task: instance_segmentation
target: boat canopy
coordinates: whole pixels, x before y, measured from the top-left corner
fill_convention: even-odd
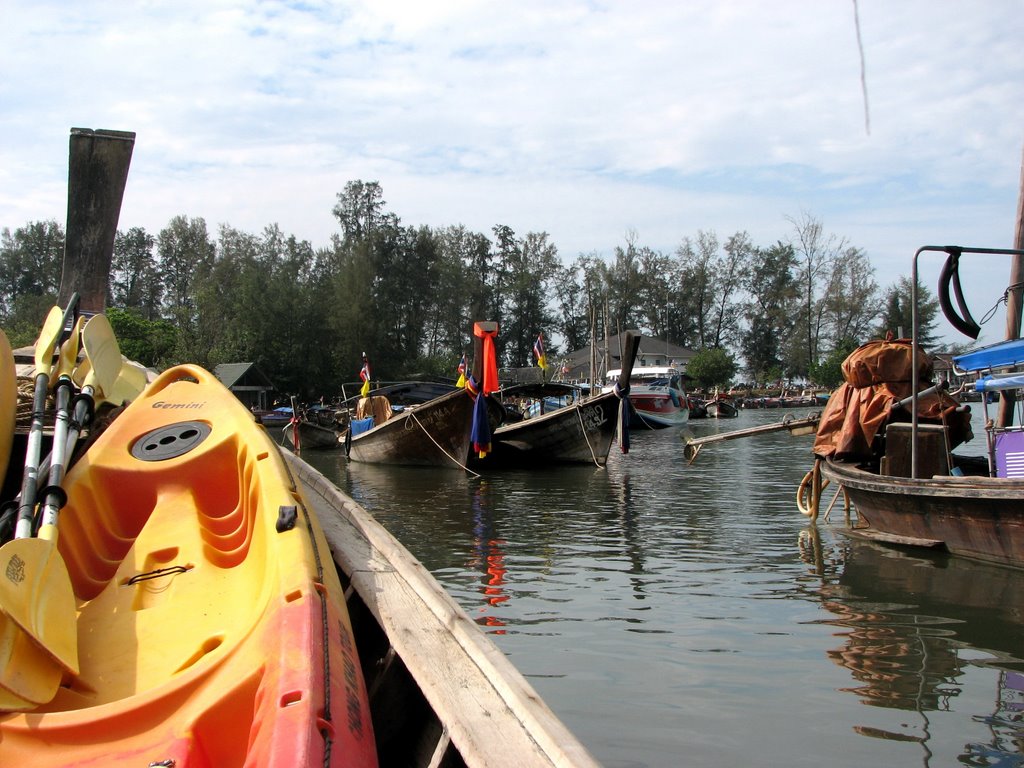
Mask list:
[[[955,371],[963,373],[975,372],[1024,364],[1024,339],[1012,339],[983,347],[974,351],[953,357],[952,359]]]

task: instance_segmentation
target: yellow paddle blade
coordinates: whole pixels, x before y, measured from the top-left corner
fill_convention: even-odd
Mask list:
[[[36,374],[43,373],[49,374],[52,363],[53,352],[63,330],[63,312],[58,306],[54,306],[50,310],[44,322],[35,346],[34,355]]]
[[[115,383],[122,366],[122,360],[120,350],[112,328],[105,315],[93,315],[85,325],[82,332],[82,343],[85,350],[86,358],[90,362],[91,373],[86,376],[85,386],[91,386],[103,393],[109,393]]]
[[[76,321],[70,335],[60,347],[56,371],[51,382],[51,388],[57,379],[63,376],[71,377],[76,364],[80,346],[80,333],[85,321],[84,317],[80,316]]]
[[[58,689],[63,675],[63,668],[43,650],[31,640],[28,634],[6,615],[0,614],[0,711],[28,711],[52,700]]]
[[[56,530],[54,526],[43,526],[40,530],[40,538],[17,538],[0,547],[0,610],[23,630],[63,668],[75,674],[79,671],[77,643],[76,604],[72,586],[66,566],[56,547]]]
[[[72,378],[76,386],[80,389],[84,387],[86,380],[91,372],[92,368],[89,359],[85,358],[73,371]]]
[[[145,368],[139,364],[127,360],[122,357],[122,365],[111,392],[105,394],[105,399],[117,406],[135,400],[143,391],[148,383],[148,376]]]

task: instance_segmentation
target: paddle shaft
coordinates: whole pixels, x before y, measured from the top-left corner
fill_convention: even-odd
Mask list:
[[[27,444],[23,478],[15,530],[15,538],[24,538],[32,535],[33,519],[38,483],[38,471],[43,433],[43,423],[48,381],[48,372],[41,372],[36,375],[33,402],[32,419]]]

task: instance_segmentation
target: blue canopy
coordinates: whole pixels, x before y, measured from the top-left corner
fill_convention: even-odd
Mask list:
[[[1024,339],[1014,339],[986,346],[969,353],[953,357],[953,364],[958,371],[975,372],[1024,364]]]

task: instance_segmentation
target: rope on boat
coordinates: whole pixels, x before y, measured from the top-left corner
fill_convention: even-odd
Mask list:
[[[474,471],[447,452],[443,446],[439,444],[419,420],[414,410],[410,410],[409,413],[411,419],[422,429],[424,433],[444,455],[459,467],[473,475],[479,478],[480,474]],[[406,429],[410,429],[407,425]]]
[[[843,494],[844,500],[844,509],[846,514],[847,524],[849,520],[850,504],[848,495],[844,486],[840,484],[835,493],[825,513],[824,518],[827,522],[831,512],[840,495]]]
[[[829,483],[827,479],[822,483],[820,468],[821,460],[816,458],[813,468],[805,474],[798,487],[796,498],[797,507],[802,514],[810,517],[812,522],[817,521],[821,493]]]
[[[816,459],[813,468],[805,474],[798,487],[796,498],[797,507],[802,514],[811,518],[811,522],[817,521],[822,493],[830,482],[827,478],[822,482],[821,473],[821,459]],[[848,495],[844,486],[840,484],[832,500],[826,510],[824,518],[826,522],[841,493],[844,498],[844,507],[847,517],[849,516],[850,504]]]
[[[588,435],[586,427],[582,417],[582,408],[577,406],[577,413],[580,423],[582,431],[588,447],[589,448],[594,462],[596,466],[600,467],[601,465],[596,456],[596,453]]]

